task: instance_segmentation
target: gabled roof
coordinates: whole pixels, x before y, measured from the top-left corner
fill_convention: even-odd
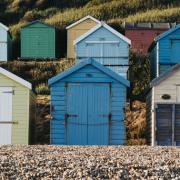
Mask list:
[[[52,28],[56,28],[53,26],[45,23],[40,20],[36,20],[34,21],[33,21],[21,27],[22,28],[24,28],[33,24],[38,23],[44,24],[44,25],[49,27]]]
[[[61,73],[50,79],[49,78],[48,84],[51,85],[56,82],[66,77],[82,68],[86,66],[87,65],[91,65],[98,69],[109,76],[121,83],[128,87],[130,86],[130,85],[129,81],[125,79],[121,76],[116,73],[110,69],[104,66],[93,59],[91,58],[87,59],[87,60],[80,63],[79,63],[71,68]]]
[[[70,25],[65,28],[68,29],[69,29],[82,22],[88,19],[90,19],[94,21],[99,24],[100,22],[100,21],[93,17],[89,15],[87,16],[86,16],[83,18]]]
[[[1,23],[0,22],[0,27],[1,27],[7,31],[9,31],[9,28],[3,24]]]
[[[5,76],[21,84],[29,89],[32,89],[32,87],[31,83],[28,82],[23,79],[8,71],[0,67],[0,74],[4,75]]]
[[[158,77],[151,81],[150,85],[151,89],[153,86],[157,86],[158,85],[163,81],[167,79],[169,77],[174,73],[180,69],[180,63],[179,63],[175,65],[165,72]]]
[[[173,28],[172,28],[167,31],[166,31],[158,36],[157,37],[156,36],[154,40],[148,49],[148,52],[152,52],[151,51],[157,43],[157,41],[158,41],[170,34],[180,28],[180,24],[178,24]]]
[[[73,44],[74,44],[74,45],[78,43],[84,39],[97,30],[102,27],[106,28],[108,30],[120,38],[126,42],[130,45],[131,45],[131,40],[126,37],[115,30],[105,23],[103,22],[101,22],[101,23],[97,25],[93,28],[81,36],[75,40]]]
[[[178,24],[174,27],[176,28],[172,28],[165,32],[161,34],[155,38],[155,41],[158,41],[163,38],[175,31],[180,28],[180,24]]]

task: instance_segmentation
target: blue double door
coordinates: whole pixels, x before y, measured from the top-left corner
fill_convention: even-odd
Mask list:
[[[66,144],[71,145],[109,145],[109,134],[110,129],[109,125],[110,103],[110,85],[107,83],[69,83],[67,89],[67,104],[66,127]]]

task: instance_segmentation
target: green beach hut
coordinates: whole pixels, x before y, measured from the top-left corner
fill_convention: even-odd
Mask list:
[[[54,27],[37,20],[30,23],[21,28],[21,59],[55,59],[56,57],[56,28]]]

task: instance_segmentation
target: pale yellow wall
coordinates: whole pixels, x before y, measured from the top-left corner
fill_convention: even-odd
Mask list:
[[[1,74],[0,75],[0,86],[9,87],[11,86],[12,87],[14,91],[13,100],[12,105],[13,103],[13,113],[12,117],[14,122],[17,122],[17,124],[13,124],[12,127],[12,144],[28,144],[29,136],[29,96],[30,90],[24,86],[12,80]]]
[[[177,101],[177,85],[180,85],[180,70],[174,73],[169,77],[163,81],[158,85],[154,87],[154,102],[157,103],[180,103],[180,102]],[[160,97],[164,94],[169,94],[171,97],[172,98],[168,100],[164,100]]]
[[[29,118],[30,122],[29,120],[30,124],[29,128],[30,132],[30,136],[29,139],[30,137],[29,141],[30,139],[29,143],[31,144],[35,144],[36,142],[36,136],[35,138],[36,131],[35,133],[36,127],[36,96],[31,90],[30,95],[30,114]]]
[[[75,53],[73,43],[73,41],[88,31],[92,28],[97,25],[97,22],[96,22],[91,19],[86,19],[86,20],[78,24],[67,30],[67,57],[70,58],[75,58]]]

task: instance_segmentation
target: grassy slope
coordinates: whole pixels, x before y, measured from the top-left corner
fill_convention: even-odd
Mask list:
[[[47,22],[56,26],[61,29],[64,29],[67,25],[88,14],[92,15],[99,19],[107,21],[116,25],[118,25],[124,21],[137,22],[151,21],[155,22],[170,21],[177,21],[180,14],[180,5],[179,0],[146,0],[148,1],[140,0],[90,0],[60,0],[62,1],[54,0],[49,1],[47,0],[1,0],[0,5],[0,19],[6,24],[11,26],[11,30],[16,37],[18,35],[19,29],[22,25],[30,21],[37,19],[43,19]]]

